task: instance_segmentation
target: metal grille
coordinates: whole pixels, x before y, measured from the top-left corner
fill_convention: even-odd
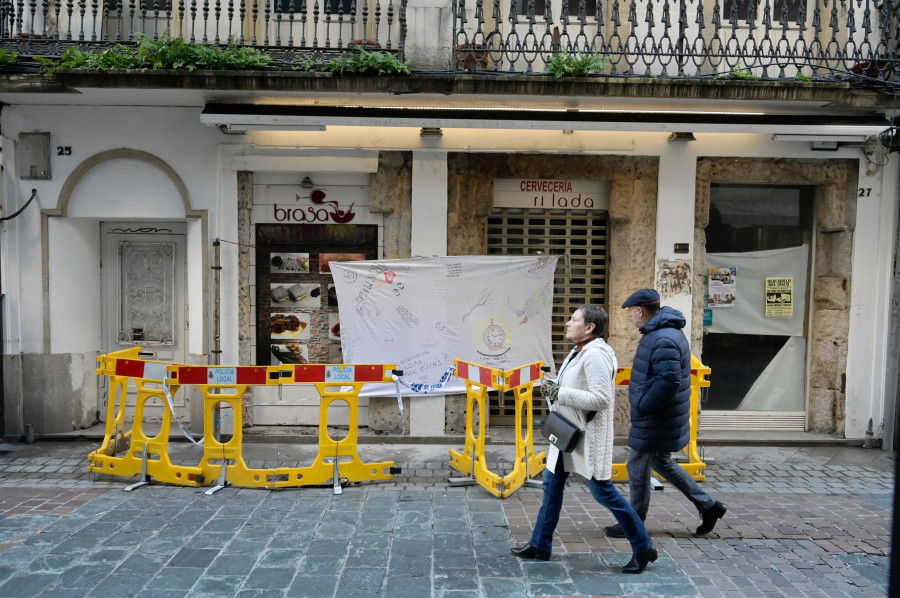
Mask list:
[[[606,306],[608,241],[607,234],[607,215],[605,211],[524,209],[518,208],[495,208],[488,220],[487,233],[487,253],[493,255],[527,255],[550,254],[560,256],[555,274],[552,322],[552,349],[556,366],[560,364],[571,348],[565,337],[565,324],[574,309],[586,303]],[[491,392],[489,406],[490,422],[495,425],[513,425],[515,413],[514,396]],[[545,418],[547,409],[543,401],[534,400],[534,417]]]
[[[119,262],[119,277],[118,342],[163,345],[175,345],[174,330],[174,312],[175,244],[170,242],[148,243],[120,242],[118,246]]]

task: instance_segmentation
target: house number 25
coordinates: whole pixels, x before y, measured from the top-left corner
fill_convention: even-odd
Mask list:
[[[57,146],[57,155],[60,156],[66,156],[71,155],[72,151],[72,150],[71,146]]]

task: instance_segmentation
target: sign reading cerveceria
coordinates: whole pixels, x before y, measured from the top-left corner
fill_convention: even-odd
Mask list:
[[[494,179],[494,207],[526,208],[607,210],[609,205],[609,195],[610,183],[605,181],[557,179]]]

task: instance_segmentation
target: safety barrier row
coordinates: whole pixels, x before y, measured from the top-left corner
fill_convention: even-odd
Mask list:
[[[545,452],[534,454],[532,403],[534,383],[541,378],[542,361],[507,370],[501,370],[455,359],[456,375],[464,381],[467,392],[465,446],[462,453],[450,449],[450,467],[462,473],[469,473],[467,478],[451,478],[450,483],[455,486],[479,484],[496,497],[505,498],[524,485],[541,485],[539,481],[530,479],[544,470]],[[492,388],[499,391],[513,390],[515,398],[515,460],[513,470],[504,477],[488,470],[484,450],[487,415],[487,393]],[[478,434],[474,430],[474,406],[478,405]],[[524,436],[520,427],[525,414],[525,427]]]
[[[341,480],[356,482],[392,479],[399,470],[392,461],[364,463],[358,455],[358,394],[366,382],[392,382],[391,374],[397,370],[395,364],[320,364],[265,366],[198,366],[141,359],[140,347],[99,356],[99,374],[110,378],[110,397],[104,441],[100,448],[89,455],[88,471],[130,478],[140,473],[141,481],[125,489],[132,490],[155,480],[166,483],[197,487],[218,480],[206,494],[211,494],[229,484],[254,488],[274,488],[322,485],[332,480],[335,494],[341,494]],[[321,396],[318,435],[318,454],[313,464],[307,467],[250,468],[245,462],[242,452],[243,411],[242,398],[250,386],[275,386],[284,384],[313,384]],[[173,396],[184,385],[196,385],[204,398],[204,436],[200,443],[204,453],[196,466],[174,465],[168,456],[168,445],[174,414]],[[336,401],[344,401],[349,409],[349,432],[345,438],[336,441],[328,433],[328,407]],[[150,399],[161,400],[165,406],[160,433],[149,437],[143,428],[145,407]],[[215,437],[215,411],[223,404],[233,412],[234,428],[231,438],[223,443]],[[133,427],[127,431],[125,421],[128,380],[134,381],[137,391]],[[122,456],[115,454],[127,444],[131,444]],[[191,442],[194,438],[182,427]]]
[[[697,481],[705,481],[705,475],[701,472],[706,468],[706,464],[700,457],[697,440],[700,407],[700,388],[709,387],[710,383],[707,377],[711,372],[710,368],[704,365],[697,357],[692,354],[691,359],[690,429],[690,436],[688,444],[682,449],[687,458],[687,462],[679,463],[683,469],[691,475]],[[616,482],[626,482],[629,478],[625,463],[614,463],[612,467],[612,480]],[[629,386],[632,368],[618,368],[615,382],[617,386]]]
[[[542,362],[526,365],[510,370],[501,370],[455,359],[456,375],[464,380],[467,392],[465,446],[462,454],[450,449],[450,464],[453,469],[469,475],[464,478],[450,478],[451,485],[473,485],[477,483],[499,498],[505,498],[524,485],[541,486],[541,481],[530,479],[545,470],[545,452],[535,454],[533,431],[533,400],[534,383],[540,379]],[[515,465],[513,471],[504,477],[488,470],[485,458],[485,436],[487,415],[487,394],[490,389],[501,391],[513,390],[515,397]],[[699,455],[697,436],[699,416],[699,389],[710,385],[707,377],[712,371],[691,355],[690,441],[683,449],[687,461],[679,464],[697,481],[704,481],[706,464]],[[613,463],[611,479],[616,482],[629,481],[626,463]],[[615,380],[616,386],[629,386],[632,368],[618,368]],[[479,417],[476,435],[474,418],[476,404]],[[525,413],[525,427],[524,436],[520,428],[523,418]]]

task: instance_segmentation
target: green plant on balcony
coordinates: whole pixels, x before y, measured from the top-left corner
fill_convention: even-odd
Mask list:
[[[585,54],[580,51],[574,55],[569,53],[561,52],[555,53],[546,64],[544,74],[554,74],[557,78],[570,77],[584,77],[591,74],[602,73],[609,66],[609,62],[607,58],[594,54]]]
[[[379,51],[369,51],[357,46],[352,51],[326,61],[309,57],[294,67],[295,70],[325,72],[333,72],[342,74],[349,73],[355,73],[369,75],[405,75],[410,73],[408,66],[392,54]]]
[[[15,64],[17,60],[18,56],[18,51],[9,51],[5,49],[0,49],[0,65],[6,65]]]
[[[270,64],[271,57],[253,48],[238,46],[233,42],[225,47],[204,43],[189,43],[180,38],[173,38],[166,33],[157,40],[142,34],[137,36],[138,44],[136,49],[119,43],[100,51],[82,51],[75,47],[66,48],[60,59],[38,59],[45,64],[44,71],[50,73],[63,69],[82,69],[100,71],[115,69],[153,69],[194,71],[198,69],[227,70],[260,69]]]
[[[736,80],[755,81],[759,80],[759,77],[755,75],[748,69],[738,69],[725,73],[716,73],[715,79],[720,80]]]

